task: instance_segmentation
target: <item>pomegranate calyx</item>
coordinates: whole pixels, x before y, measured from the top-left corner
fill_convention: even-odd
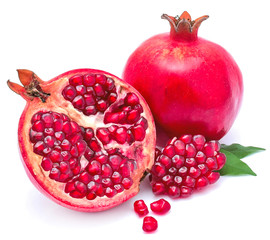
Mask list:
[[[170,37],[176,40],[184,40],[189,41],[196,40],[197,38],[197,33],[200,26],[203,21],[209,18],[209,16],[205,15],[194,20],[192,20],[190,14],[186,11],[185,11],[179,16],[173,17],[166,14],[162,14],[161,18],[164,19],[168,20],[171,26]]]
[[[43,91],[40,85],[40,84],[44,82],[33,72],[29,70],[21,69],[16,70],[18,71],[19,78],[23,86],[21,86],[18,84],[8,81],[7,83],[11,90],[12,90],[27,100],[31,100],[35,97],[36,97],[40,98],[42,102],[46,102],[46,100],[50,95],[50,93],[47,93]]]

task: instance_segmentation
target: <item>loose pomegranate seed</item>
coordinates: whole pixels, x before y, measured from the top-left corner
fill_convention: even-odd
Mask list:
[[[222,168],[226,161],[226,157],[223,153],[219,152],[220,144],[216,141],[206,142],[205,138],[201,135],[184,135],[178,138],[174,138],[169,141],[162,151],[157,153],[155,162],[151,170],[151,176],[150,178],[152,189],[155,194],[168,194],[171,198],[186,197],[192,193],[194,189],[201,189],[215,182],[219,179],[220,174],[215,171]]]
[[[156,219],[151,216],[146,216],[143,220],[143,225],[142,227],[145,232],[151,232],[155,231],[158,227],[158,223]]]
[[[147,215],[149,212],[148,208],[144,201],[142,200],[138,200],[134,202],[134,211],[141,217]]]
[[[150,205],[151,210],[156,213],[160,214],[164,214],[168,212],[170,210],[171,206],[169,202],[164,199],[159,199],[159,200],[152,203]]]

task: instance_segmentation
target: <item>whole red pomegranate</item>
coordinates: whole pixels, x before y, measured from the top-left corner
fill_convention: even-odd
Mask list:
[[[132,54],[128,60],[123,73],[123,79],[135,87],[144,97],[148,103],[153,114],[156,122],[170,136],[179,136],[186,133],[197,134],[202,134],[208,139],[219,139],[225,135],[231,127],[238,113],[242,99],[243,91],[242,75],[237,65],[230,54],[222,47],[214,43],[196,36],[200,24],[209,17],[204,16],[192,21],[190,16],[186,11],[179,17],[173,17],[163,14],[162,18],[168,20],[171,26],[171,33],[165,33],[154,36],[142,43]]]
[[[80,69],[67,72],[49,81],[43,81],[35,74],[28,70],[18,70],[20,80],[23,86],[8,81],[9,87],[28,101],[20,119],[18,133],[19,145],[24,166],[29,177],[36,187],[47,196],[61,205],[78,211],[101,211],[115,206],[127,200],[138,193],[140,180],[146,170],[150,170],[154,162],[155,142],[155,129],[153,117],[144,99],[135,89],[115,76],[99,70],[87,69]]]

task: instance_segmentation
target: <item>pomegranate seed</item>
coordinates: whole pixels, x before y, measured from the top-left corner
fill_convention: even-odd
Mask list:
[[[53,126],[54,131],[57,132],[61,131],[63,126],[63,120],[61,119],[54,119]]]
[[[53,162],[61,162],[63,158],[61,154],[62,153],[57,152],[59,151],[53,150],[49,155],[50,160]]]
[[[33,143],[35,143],[39,141],[42,141],[44,138],[43,132],[37,132],[32,129],[30,129],[30,135],[29,133],[30,139],[30,141]]]
[[[122,177],[119,172],[113,172],[112,176],[111,177],[112,180],[114,184],[118,184],[121,183],[122,179]]]
[[[55,135],[56,140],[63,141],[65,138],[65,134],[62,132],[55,132],[54,137]]]
[[[91,104],[91,106],[95,105],[95,99],[93,95],[91,94],[84,94],[85,105],[88,106],[90,106]]]
[[[186,157],[190,157],[188,158],[193,157],[195,157],[197,151],[196,150],[195,146],[192,144],[186,144]]]
[[[127,94],[124,101],[126,105],[134,106],[139,103],[139,99],[136,94],[132,93],[127,93]]]
[[[141,125],[145,130],[148,128],[148,124],[147,120],[143,117],[141,117],[137,122],[137,124]]]
[[[67,121],[63,123],[62,131],[67,135],[69,135],[71,132],[71,125],[69,121]]]
[[[115,86],[114,81],[113,79],[109,78],[107,78],[105,86],[106,88],[106,90],[110,91],[114,89]]]
[[[32,125],[32,129],[37,132],[43,132],[45,127],[45,125],[43,121],[39,120],[33,123],[35,124]]]
[[[128,189],[132,186],[133,182],[131,178],[123,178],[122,183],[123,187],[126,189]]]
[[[185,154],[185,143],[180,140],[176,140],[174,143],[174,146],[176,154],[178,154],[182,156]]]
[[[209,157],[205,160],[207,161],[205,162],[207,166],[210,170],[217,170],[218,166],[217,162],[215,157]]]
[[[31,124],[33,124],[35,122],[40,120],[41,118],[42,112],[38,112],[34,114],[31,120]]]
[[[88,146],[95,152],[99,152],[101,149],[101,147],[98,142],[96,138],[92,138],[88,143]]]
[[[51,179],[58,180],[60,175],[60,173],[59,169],[56,168],[52,168],[50,172],[49,176]]]
[[[102,85],[104,85],[105,84],[107,79],[105,75],[100,74],[96,74],[95,76],[96,82]]]
[[[108,101],[110,104],[114,103],[117,99],[117,94],[115,93],[110,93],[110,95],[108,97]]]
[[[87,128],[85,129],[84,138],[86,141],[92,139],[94,136],[94,132],[92,128]]]
[[[114,188],[108,187],[107,187],[105,191],[105,195],[109,198],[110,198],[114,197],[117,193],[117,192]]]
[[[103,88],[101,84],[97,83],[96,83],[93,88],[94,88],[94,90],[97,96],[100,97],[104,95],[105,93]]]
[[[112,181],[110,178],[105,178],[107,177],[104,178],[103,176],[102,182],[101,180],[102,185],[104,188],[112,186],[113,182]]]
[[[111,177],[113,171],[112,170],[111,166],[108,164],[104,164],[103,166],[102,164],[102,168],[101,175],[104,177]]]
[[[144,201],[142,200],[138,200],[134,202],[134,211],[141,217],[147,215],[149,212],[148,208]]]
[[[204,176],[203,176],[199,178],[198,178],[196,182],[196,189],[200,190],[201,189],[207,186],[209,183],[208,179]]]
[[[108,156],[103,154],[103,155],[96,156],[95,159],[96,160],[102,164],[106,163],[108,159]]]
[[[172,157],[172,163],[174,167],[179,169],[180,168],[184,165],[185,159],[184,157],[179,155],[176,155]]]
[[[74,75],[76,76],[72,76],[69,80],[69,83],[74,86],[81,85],[83,83],[83,79],[82,75]]]
[[[53,118],[52,114],[48,113],[44,113],[41,117],[42,121],[43,119],[44,125],[47,129],[48,128],[52,127],[53,123]]]
[[[42,161],[41,165],[44,170],[46,171],[50,171],[52,168],[52,162],[49,158],[45,157],[42,159]]]
[[[203,163],[205,162],[206,158],[205,154],[203,152],[199,151],[199,153],[198,151],[195,157],[195,159],[198,164]]]
[[[170,210],[171,206],[169,202],[164,199],[159,199],[159,200],[152,203],[150,205],[151,210],[156,213],[160,214],[164,214],[168,212]]]
[[[164,154],[170,158],[171,158],[175,155],[175,151],[173,145],[167,145],[163,150],[163,154]]]
[[[183,135],[180,137],[180,141],[181,140],[186,144],[191,143],[192,139],[192,135],[188,135],[190,134],[186,135]]]
[[[39,141],[37,142],[36,142],[33,148],[33,150],[36,154],[43,155],[43,150],[44,150],[46,146],[44,142],[43,141]]]
[[[86,92],[86,87],[83,85],[77,85],[76,87],[76,91],[78,95],[84,95]]]
[[[161,163],[157,162],[156,162],[152,168],[151,172],[156,176],[158,177],[162,177],[166,174],[166,170],[165,168]]]
[[[160,162],[165,168],[170,168],[171,164],[172,164],[172,160],[168,157],[165,155],[161,154],[157,159],[156,162]]]
[[[155,231],[158,227],[158,224],[156,219],[151,216],[146,216],[143,220],[143,227],[142,227],[145,232],[151,232]]]
[[[100,174],[101,172],[101,165],[98,161],[94,160],[95,161],[90,162],[87,168],[88,172],[92,175]]]
[[[175,186],[169,186],[168,191],[168,195],[173,198],[176,198],[180,196],[180,191],[179,187]]]
[[[202,150],[204,145],[206,141],[205,137],[201,135],[194,135],[193,138],[193,142],[197,150]]]
[[[110,156],[108,161],[113,170],[118,170],[119,167],[121,162],[122,162],[122,158],[118,155],[112,155]]]
[[[73,106],[77,109],[82,110],[85,108],[85,101],[83,97],[84,96],[79,95],[75,97],[72,102]]]
[[[115,183],[114,188],[117,192],[118,193],[122,192],[123,190],[124,192],[124,187],[120,184],[116,184]]]
[[[153,193],[157,195],[162,194],[164,194],[166,190],[165,185],[162,183],[157,182],[153,184],[152,185],[152,189]]]
[[[72,145],[71,144],[67,139],[64,139],[61,144],[60,147],[61,145],[62,150],[70,151],[68,150],[70,150]]]
[[[140,125],[138,125],[133,127],[132,126],[131,131],[133,135],[135,140],[138,141],[142,141],[145,137],[145,132],[144,128]]]
[[[119,173],[123,176],[121,177],[129,177],[131,173],[131,171],[129,165],[127,163],[123,163],[125,164],[120,165],[119,169]]]
[[[220,170],[225,165],[226,161],[226,155],[223,153],[218,153],[220,154],[216,155],[217,164],[218,164],[217,170]]]
[[[204,148],[203,150],[205,154],[207,157],[211,157],[214,156],[215,152],[215,150],[213,144],[209,142],[207,142],[206,144],[205,142]]]
[[[191,167],[193,167],[197,165],[196,160],[193,158],[186,158],[185,165],[186,166],[190,168]]]
[[[115,139],[118,143],[122,144],[126,142],[127,136],[127,129],[125,127],[121,127],[117,129],[116,130],[114,134]]]
[[[62,93],[62,94],[65,99],[69,101],[72,101],[76,96],[76,89],[71,85],[66,86],[63,90]]]
[[[88,106],[83,110],[85,111],[83,111],[86,116],[95,115],[97,112],[96,108],[94,107],[96,106]]]
[[[95,75],[93,74],[87,74],[85,75],[84,75],[83,79],[83,83],[86,87],[93,86],[95,83]]]
[[[210,184],[213,184],[214,183],[219,179],[220,175],[218,172],[211,172],[206,176]]]

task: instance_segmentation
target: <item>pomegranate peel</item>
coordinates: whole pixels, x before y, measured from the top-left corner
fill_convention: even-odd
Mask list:
[[[143,42],[130,56],[128,59],[123,72],[123,79],[136,88],[144,97],[149,105],[155,119],[156,125],[160,130],[158,133],[158,140],[163,134],[170,137],[177,136],[188,133],[193,134],[202,134],[209,140],[218,140],[224,136],[230,129],[239,111],[241,105],[243,93],[243,84],[241,72],[237,64],[230,54],[221,46],[197,36],[199,27],[203,21],[207,19],[207,15],[201,17],[193,21],[188,13],[184,12],[181,16],[173,17],[166,14],[162,14],[162,18],[168,20],[170,24],[170,32],[156,35]]]
[[[19,121],[18,134],[19,146],[23,164],[30,179],[37,188],[48,197],[59,204],[74,210],[90,212],[106,210],[122,203],[138,193],[140,180],[145,171],[149,171],[154,161],[155,143],[155,126],[150,110],[142,96],[132,87],[115,76],[103,71],[91,69],[78,69],[64,73],[49,81],[43,81],[34,73],[28,70],[18,70],[19,77],[23,86],[8,81],[8,86],[15,92],[23,97],[26,101],[26,106]],[[113,123],[108,116],[108,123],[104,122],[106,114],[114,113],[121,115],[128,116],[131,111],[136,112],[128,121],[125,117]],[[113,125],[115,129],[123,128],[127,134],[118,141],[118,135],[109,132]],[[98,135],[98,129],[106,129],[105,133],[109,133],[107,141],[102,141],[104,134]],[[136,130],[141,122],[147,122],[147,128],[143,128],[143,133]],[[134,134],[139,136],[134,138]]]

